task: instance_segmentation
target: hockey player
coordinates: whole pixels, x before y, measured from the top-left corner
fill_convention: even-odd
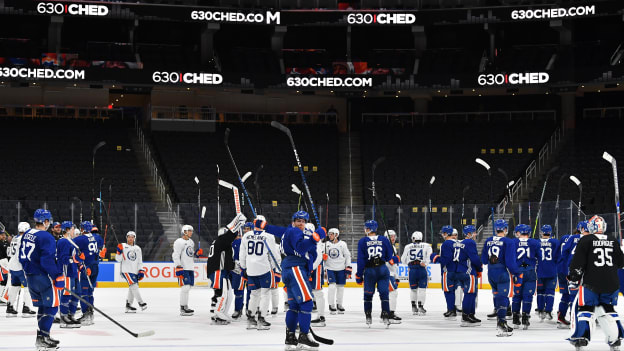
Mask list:
[[[401,260],[407,264],[409,272],[408,277],[410,288],[410,296],[413,314],[423,315],[427,314],[424,306],[426,299],[426,290],[429,279],[427,269],[432,251],[431,245],[427,243],[422,243],[423,234],[419,231],[414,231],[411,236],[412,243],[407,245],[404,250]]]
[[[452,320],[456,320],[457,312],[455,302],[455,294],[458,283],[456,271],[457,271],[457,262],[455,259],[455,245],[457,242],[457,237],[453,233],[453,228],[449,225],[442,226],[441,233],[445,237],[445,241],[442,244],[440,250],[440,255],[434,258],[434,262],[440,263],[442,275],[442,286],[448,311],[443,314],[446,319]]]
[[[508,225],[506,221],[502,219],[497,219],[494,224],[495,236],[486,239],[481,256],[482,263],[488,265],[488,280],[491,286],[494,298],[494,304],[497,315],[497,326],[498,336],[511,336],[514,329],[507,325],[506,319],[507,311],[509,304],[509,298],[513,296],[513,284],[522,284],[522,275],[519,273],[516,261],[516,250],[512,239],[506,238]]]
[[[61,225],[62,237],[57,241],[56,248],[56,254],[58,267],[65,277],[65,288],[78,295],[80,294],[80,285],[78,282],[78,263],[82,261],[79,257],[80,255],[77,250],[77,247],[73,240],[76,236],[73,223],[69,221],[64,221]],[[69,291],[65,291],[61,294],[60,301],[60,328],[77,328],[81,326],[80,322],[74,318],[79,300],[69,293]]]
[[[237,320],[241,317],[244,303],[244,294],[247,284],[247,278],[242,277],[239,255],[241,242],[241,235],[237,235],[236,239],[232,242],[233,258],[235,266],[234,270],[230,273],[231,286],[232,284],[234,295],[234,312],[232,315],[232,319]],[[253,230],[253,222],[248,222],[243,225],[243,234]]]
[[[49,227],[53,217],[49,211],[42,209],[37,209],[34,214],[35,228],[29,230],[23,235],[18,249],[19,255],[19,262],[21,263],[28,282],[28,288],[32,297],[33,303],[38,309],[37,317],[38,327],[36,342],[37,351],[49,351],[58,349],[59,341],[51,338],[50,333],[51,327],[59,305],[59,290],[65,289],[65,278],[59,270],[55,260],[56,250],[56,243],[54,237],[46,231]]]
[[[588,223],[589,222],[584,221],[577,223],[577,234],[571,235],[565,243],[562,248],[562,256],[564,257],[566,270],[566,274],[569,275],[569,267],[575,252],[578,243],[582,235],[589,234]],[[578,289],[575,285],[568,282],[569,306],[571,308],[574,301],[578,292]],[[571,314],[574,315],[574,312]]]
[[[466,239],[454,244],[454,257],[457,257],[456,275],[456,279],[463,292],[462,305],[462,318],[461,327],[471,327],[481,325],[481,321],[475,317],[477,291],[478,287],[478,280],[481,276],[483,268],[478,254],[476,242],[473,240],[476,235],[476,228],[472,225],[465,225],[462,231]]]
[[[514,283],[514,291],[512,303],[512,312],[514,328],[519,328],[521,323],[524,330],[528,329],[532,302],[534,296],[537,288],[537,279],[536,270],[537,258],[540,248],[540,241],[528,237],[531,233],[531,226],[524,224],[518,224],[514,230],[518,235],[517,239],[513,239],[516,250],[516,259],[519,273],[522,277],[520,283]],[[520,312],[522,304],[522,315],[520,319]]]
[[[60,222],[55,222],[51,225],[50,232],[56,240],[58,240],[63,237],[62,231],[62,227]]]
[[[93,295],[97,282],[97,278],[99,270],[99,256],[100,250],[103,250],[104,243],[102,238],[97,234],[92,234],[91,231],[93,227],[92,223],[88,221],[81,222],[82,234],[73,240],[85,257],[84,262],[85,269],[81,273],[80,279],[81,285],[81,297],[94,306],[94,299]],[[80,319],[81,325],[92,325],[94,322],[93,310],[82,301],[80,303],[83,314]]]
[[[311,326],[326,327],[325,318],[325,297],[322,289],[324,282],[324,263],[327,258],[324,244],[318,244],[316,248],[316,257],[313,263],[314,268],[309,279],[311,283],[314,304],[313,313],[317,312],[317,318],[311,320]],[[315,228],[314,224],[310,223],[306,223],[304,234],[307,235],[313,235]]]
[[[14,236],[11,242],[7,252],[9,259],[7,267],[10,273],[10,280],[8,288],[8,295],[6,315],[8,317],[16,317],[18,313],[17,308],[18,296],[22,286],[24,286],[22,317],[26,318],[35,316],[36,312],[31,310],[32,302],[30,294],[28,290],[28,285],[22,266],[19,261],[19,249],[21,240],[24,233],[30,230],[30,225],[26,222],[20,222],[18,226],[18,235]]]
[[[287,289],[289,309],[286,313],[286,350],[294,350],[298,349],[309,350],[316,350],[319,345],[309,335],[312,307],[313,307],[311,287],[307,278],[312,270],[317,250],[316,245],[326,237],[325,230],[320,226],[311,236],[304,233],[305,225],[309,220],[309,214],[304,211],[298,211],[292,215],[292,225],[288,228],[270,225],[262,220],[254,220],[255,227],[281,238],[281,252],[287,256],[282,259],[281,267],[283,283]],[[298,325],[300,332],[298,339],[295,334]]]
[[[246,218],[241,212],[227,225],[227,229],[223,227],[218,233],[218,237],[211,243],[207,265],[207,272],[211,285],[215,292],[216,302],[214,313],[211,318],[214,324],[225,325],[230,323],[230,319],[227,314],[232,301],[229,276],[231,271],[235,268],[233,257],[232,244],[245,222]],[[243,246],[243,250],[249,249]]]
[[[135,299],[136,299],[141,310],[147,309],[147,303],[144,302],[139,291],[139,286],[138,282],[145,278],[145,270],[143,267],[142,254],[142,250],[136,243],[136,233],[133,231],[129,231],[126,235],[126,243],[122,243],[118,244],[115,259],[116,261],[121,263],[120,271],[122,276],[128,284],[129,288],[126,303],[126,313],[136,313],[136,308],[132,306]]]
[[[388,239],[382,236],[375,235],[379,226],[376,221],[372,220],[365,221],[365,232],[366,236],[360,239],[358,243],[358,260],[356,278],[357,285],[364,283],[364,307],[366,318],[366,323],[369,327],[372,323],[372,303],[375,287],[378,290],[381,302],[382,316],[382,321],[388,327],[390,323],[389,316],[390,311],[389,300],[389,294],[390,274],[385,262],[393,264],[398,261],[398,257],[392,255],[394,251]]]
[[[175,274],[178,279],[179,286],[181,287],[180,294],[180,316],[191,316],[194,314],[194,310],[188,308],[189,291],[194,284],[194,255],[195,257],[194,243],[191,239],[194,230],[192,226],[188,225],[183,225],[181,231],[182,237],[177,239],[174,243],[172,257],[175,268]]]
[[[570,233],[562,236],[557,249],[559,254],[557,262],[557,273],[559,290],[561,297],[558,308],[557,317],[557,328],[562,329],[566,329],[570,328],[570,322],[564,318],[567,314],[570,303],[571,303],[568,288],[567,276],[568,272],[568,261],[567,257],[564,257],[563,250],[564,246],[571,236]],[[577,229],[575,233],[576,235],[578,232],[578,223],[577,225]]]
[[[249,289],[251,290],[251,294],[248,307],[248,320],[247,329],[269,330],[271,324],[266,321],[266,317],[269,311],[269,306],[271,297],[270,292],[272,277],[271,253],[275,258],[279,251],[274,236],[266,233],[261,229],[255,229],[245,233],[242,238],[241,243],[242,249],[239,254],[240,264],[243,274],[247,276]],[[254,318],[257,313],[258,319]]]
[[[559,243],[557,239],[551,237],[552,229],[551,225],[543,225],[540,229],[541,234],[540,247],[540,251],[537,256],[538,261],[537,270],[537,276],[538,280],[537,287],[537,308],[540,320],[542,322],[544,319],[553,320],[552,312],[555,295],[555,290],[557,283],[557,274],[556,263],[559,257],[559,251],[557,250]]]
[[[345,310],[343,306],[344,287],[346,283],[346,279],[350,279],[352,274],[351,259],[351,255],[346,243],[339,239],[340,231],[336,228],[331,228],[328,232],[328,239],[325,244],[328,257],[325,264],[328,280],[328,293],[330,314],[344,314]]]
[[[9,276],[9,270],[8,266],[9,260],[8,256],[9,250],[10,241],[8,241],[7,235],[4,231],[0,231],[0,303],[5,305],[8,300],[8,291],[11,284],[8,284]]]
[[[400,259],[396,259],[393,263],[385,262],[388,268],[390,273],[390,277],[389,294],[390,305],[389,320],[391,324],[400,324],[402,320],[401,318],[395,315],[398,297],[398,286],[399,282],[398,275],[398,266],[400,262]],[[394,230],[390,229],[385,232],[384,236],[390,240],[393,251],[393,256],[399,258],[399,243],[396,242],[397,235]]]
[[[583,232],[582,237],[578,242],[569,269],[568,279],[571,289],[578,289],[578,294],[573,307],[574,314],[573,335],[567,340],[578,349],[587,346],[595,329],[595,320],[599,322],[608,344],[612,350],[618,350],[624,335],[624,330],[618,314],[613,307],[617,304],[619,288],[617,270],[624,265],[624,255],[617,240],[606,235],[607,224],[601,216],[592,216],[587,225],[589,232]]]

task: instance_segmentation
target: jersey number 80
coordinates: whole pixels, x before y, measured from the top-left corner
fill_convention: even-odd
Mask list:
[[[262,256],[264,248],[264,244],[263,242],[259,242],[249,241],[248,244],[247,254],[250,255],[256,254],[254,255],[258,256]]]

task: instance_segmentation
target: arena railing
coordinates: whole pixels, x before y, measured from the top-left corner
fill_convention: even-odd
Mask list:
[[[413,126],[417,124],[425,124],[431,121],[439,122],[441,120],[446,123],[454,121],[457,122],[463,122],[482,121],[486,122],[495,121],[526,121],[527,119],[532,121],[539,120],[545,121],[548,120],[556,121],[556,110],[529,110],[527,111],[496,111],[474,112],[459,112],[437,113],[421,113],[417,112],[405,113],[362,113],[361,120],[363,124],[369,122],[380,123],[390,123],[392,122],[409,123]]]

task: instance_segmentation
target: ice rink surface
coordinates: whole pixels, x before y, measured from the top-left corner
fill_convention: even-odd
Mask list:
[[[120,350],[143,351],[202,350],[280,350],[284,349],[285,329],[283,306],[280,306],[278,315],[267,319],[272,325],[269,331],[247,330],[244,319],[226,326],[211,325],[209,312],[212,290],[204,288],[195,288],[191,291],[189,307],[195,309],[195,316],[181,317],[178,310],[178,288],[141,288],[142,296],[148,304],[148,310],[132,314],[124,314],[127,289],[117,288],[98,288],[95,293],[95,305],[136,333],[154,329],[155,336],[136,339],[131,336],[96,312],[94,325],[75,329],[60,329],[57,323],[52,328],[52,336],[60,341],[60,350]],[[483,321],[481,327],[465,328],[460,327],[460,317],[455,321],[444,320],[442,313],[446,310],[441,289],[428,289],[426,307],[428,311],[427,316],[412,316],[408,289],[399,289],[398,315],[403,318],[403,323],[386,329],[379,319],[380,304],[376,294],[374,302],[374,322],[371,328],[366,327],[363,310],[363,290],[359,288],[345,288],[345,307],[347,311],[344,315],[330,315],[326,313],[327,327],[318,327],[314,330],[321,336],[336,340],[333,346],[321,345],[320,350],[357,350],[386,351],[409,350],[493,350],[497,351],[528,350],[575,350],[565,339],[569,334],[569,330],[556,329],[555,321],[540,323],[533,311],[529,330],[515,330],[512,337],[496,337],[495,322],[486,320],[486,314],[491,312],[493,308],[491,291],[484,289],[479,291],[479,302],[476,316]],[[0,350],[34,350],[36,318],[21,318],[21,314],[16,318],[7,319],[0,315]],[[608,350],[601,330],[597,331],[587,350]],[[558,305],[559,294],[555,302],[555,311]],[[618,312],[624,310],[620,302]]]

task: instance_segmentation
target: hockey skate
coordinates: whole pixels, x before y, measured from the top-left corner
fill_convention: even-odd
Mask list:
[[[566,320],[564,315],[559,312],[558,311],[557,328],[560,329],[569,329],[570,327],[570,322],[567,320]]]
[[[610,351],[619,351],[620,349],[621,344],[621,340],[616,340],[616,341],[610,344],[609,343],[610,349]]]
[[[552,312],[548,311],[546,311],[545,313],[544,311],[545,317],[545,319],[550,321],[554,319],[553,318]]]
[[[36,339],[36,350],[39,351],[51,351],[58,350],[58,341],[50,338],[51,337],[47,336],[38,335]]]
[[[507,320],[511,320],[512,318],[512,314],[511,307],[509,306],[507,307],[506,318]]]
[[[257,329],[260,330],[266,330],[270,329],[271,324],[267,322],[266,321],[264,317],[260,316],[259,315],[257,322]]]
[[[81,322],[79,320],[75,319],[73,314],[69,314],[67,315],[70,320],[74,322],[77,326],[77,327],[81,327]]]
[[[297,349],[298,342],[296,336],[295,332],[291,332],[286,329],[285,349],[287,351],[292,351]]]
[[[462,320],[460,326],[463,327],[474,327],[479,326],[481,325],[481,321],[475,318],[474,315],[470,314],[462,313]]]
[[[424,308],[423,304],[420,301],[418,304],[418,315],[422,316],[426,315],[426,311],[427,312]]]
[[[319,344],[316,342],[305,333],[300,333],[298,339],[297,350],[318,350]]]
[[[289,308],[288,304],[286,301],[284,304],[284,312],[287,312]]]
[[[141,308],[142,312],[143,311],[147,309],[147,303],[138,303],[140,308]]]
[[[338,303],[337,308],[338,314],[344,314],[345,312],[345,310],[343,306],[339,304]]]
[[[442,315],[448,320],[456,320],[457,315],[457,311],[455,310],[450,310],[446,312]]]
[[[7,303],[6,316],[8,318],[12,318],[17,317],[18,312],[16,311],[10,303]]]
[[[520,313],[518,312],[513,312],[512,320],[512,324],[514,329],[518,329],[520,328],[521,322]]]
[[[513,328],[507,325],[507,324],[506,320],[499,320],[497,323],[497,336],[500,337],[507,337],[513,335]]]
[[[530,315],[524,312],[522,314],[521,320],[523,328],[523,330],[527,330],[530,324],[529,319],[530,319]]]
[[[90,309],[85,310],[87,311],[83,311],[83,315],[81,316],[79,320],[82,326],[87,326],[92,325],[94,324],[93,317],[93,311]]]
[[[372,324],[372,312],[370,311],[366,311],[365,313],[366,319],[366,323],[368,326],[370,328]]]
[[[29,307],[24,305],[22,311],[22,318],[31,318],[36,316],[36,312],[31,310]]]
[[[335,306],[331,305],[329,305],[329,310],[331,315],[333,315],[337,314],[337,310]]]
[[[242,310],[237,310],[236,312],[235,310],[231,317],[234,320],[239,320],[241,318],[242,314]]]
[[[212,318],[211,324],[216,325],[226,325],[230,324],[230,321],[219,317],[214,316],[216,317],[213,320]]]
[[[570,342],[575,348],[575,350],[579,351],[581,350],[585,350],[588,344],[588,339],[584,338],[579,338],[577,339],[568,339]]]
[[[411,302],[412,310],[413,315],[418,315],[418,306],[417,308],[416,303],[417,302],[413,301]]]
[[[135,307],[131,306],[129,302],[126,303],[125,313],[136,313],[137,309]]]
[[[487,320],[496,320],[497,318],[497,313],[496,308],[492,313],[487,315]]]
[[[273,307],[271,311],[271,315],[273,316],[277,315],[278,311],[278,308],[277,307]]]
[[[65,315],[61,314],[60,320],[60,328],[78,328],[82,325],[77,321],[70,318],[69,315]]]
[[[544,311],[536,310],[537,314],[538,312],[538,317],[540,321],[541,322],[539,323],[544,322],[544,321],[546,317],[546,313]]]
[[[400,317],[396,316],[394,311],[390,311],[389,314],[389,320],[390,324],[401,324],[402,320]]]
[[[194,310],[188,308],[188,306],[180,306],[180,315],[183,316],[191,316],[194,314]]]
[[[247,326],[246,328],[247,330],[258,329],[258,321],[250,314],[248,314],[247,319]]]
[[[390,324],[391,324],[390,319],[390,317],[389,312],[383,311],[382,312],[381,317],[382,321],[386,326],[386,328],[389,328]]]
[[[319,316],[318,318],[311,321],[311,325],[315,327],[325,327],[326,325],[324,316]]]

